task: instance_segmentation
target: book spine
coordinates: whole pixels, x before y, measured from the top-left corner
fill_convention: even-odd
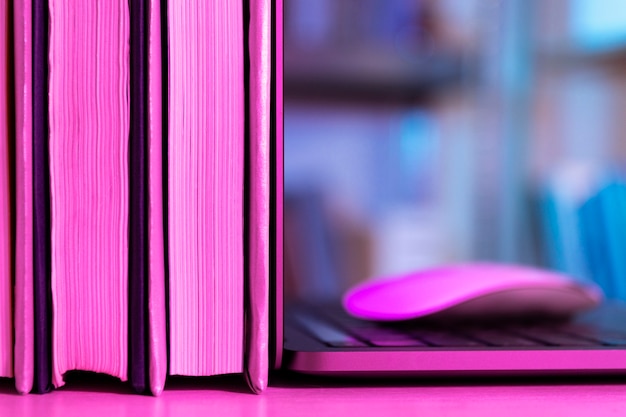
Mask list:
[[[16,389],[21,393],[28,393],[32,389],[34,369],[33,316],[33,212],[32,163],[32,0],[16,0],[13,4],[14,9],[15,95],[16,144],[15,151],[15,179],[16,183],[15,194],[16,229],[15,242],[15,291],[14,295],[15,305],[15,333],[14,370]]]
[[[49,241],[50,237],[49,198],[48,127],[48,89],[47,82],[48,76],[47,57],[48,25],[47,0],[33,0],[33,169],[33,178],[34,200],[33,204],[34,228],[34,267],[33,276],[34,298],[34,376],[33,391],[39,393],[51,391],[51,321],[50,252]]]
[[[623,214],[626,213],[626,184],[620,181],[616,185],[612,214],[611,213],[612,234],[613,240],[610,245],[615,271],[615,285],[617,293],[617,297],[622,301],[626,301],[626,258],[623,253],[624,244],[626,237],[626,216]]]
[[[12,280],[12,252],[11,247],[12,241],[10,232],[12,227],[10,172],[10,146],[13,124],[9,105],[12,101],[9,78],[11,73],[9,53],[11,49],[9,45],[10,39],[10,10],[8,1],[1,1],[0,6],[0,230],[5,231],[0,237],[0,377],[13,377],[13,310],[12,295],[13,291]]]
[[[624,185],[617,181],[613,181],[600,192],[598,197],[601,210],[600,215],[604,222],[605,227],[604,232],[605,241],[603,242],[606,252],[608,274],[610,281],[610,286],[614,291],[612,295],[616,299],[626,300],[626,260],[623,254],[623,243],[626,230],[626,222],[624,219],[624,210],[626,207],[626,191]]]
[[[614,290],[611,284],[610,273],[608,266],[608,260],[606,255],[605,238],[605,220],[601,215],[601,209],[598,195],[596,195],[584,203],[579,210],[579,228],[582,238],[583,250],[586,255],[587,265],[592,278],[603,290],[608,298],[614,297]]]
[[[270,198],[269,167],[270,156],[269,151],[271,63],[271,7],[270,0],[250,0],[249,46],[250,68],[249,80],[250,132],[249,140],[250,158],[250,194],[249,257],[249,303],[246,314],[247,319],[246,332],[246,376],[251,389],[259,394],[267,387],[269,352],[268,348],[269,338],[269,205]]]
[[[166,321],[165,312],[165,256],[163,198],[163,96],[162,81],[161,6],[160,0],[150,0],[148,7],[148,124],[148,223],[148,285],[149,379],[150,389],[153,395],[160,395],[164,387],[167,371]]]
[[[129,293],[129,318],[128,329],[129,357],[128,378],[133,388],[140,393],[145,391],[147,385],[146,376],[146,352],[147,308],[145,291],[147,283],[146,235],[147,231],[146,206],[147,202],[146,173],[146,80],[147,73],[146,62],[146,39],[145,35],[146,25],[146,0],[130,0],[129,4],[130,20],[130,124],[129,147],[129,232],[128,236],[129,254],[129,273],[128,277]]]
[[[283,251],[283,232],[284,228],[283,215],[283,103],[283,0],[275,0],[275,38],[274,42],[275,52],[275,98],[276,102],[275,139],[275,159],[274,163],[275,175],[275,208],[274,212],[275,218],[275,263],[273,296],[274,312],[272,320],[274,331],[274,368],[278,368],[282,365],[283,317],[283,284],[284,280]]]

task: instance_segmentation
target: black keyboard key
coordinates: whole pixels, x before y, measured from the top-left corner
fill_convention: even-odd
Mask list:
[[[327,322],[313,316],[305,315],[307,316],[299,315],[297,317],[298,323],[310,334],[320,341],[332,347],[367,347],[367,344],[348,333]]]
[[[368,341],[372,345],[380,347],[418,347],[429,346],[426,344],[413,338],[409,335],[385,328],[378,327],[351,329],[360,339]]]
[[[598,327],[581,324],[570,325],[557,328],[561,332],[573,335],[595,341],[600,344],[612,346],[626,346],[626,332],[603,329]]]
[[[360,347],[367,347],[368,345],[356,339],[352,338],[346,338],[348,339],[340,340],[328,340],[324,341],[324,343],[331,347],[341,348]]]
[[[529,328],[527,329],[518,329],[514,332],[526,338],[527,338],[541,342],[551,346],[573,347],[594,346],[598,346],[598,343],[592,340],[568,334],[560,333],[540,328]]]
[[[390,340],[380,340],[382,339],[374,340],[370,340],[371,344],[377,347],[428,347],[429,345],[415,339],[409,338],[404,339]]]
[[[479,330],[471,330],[465,333],[473,338],[481,341],[488,345],[495,347],[528,347],[545,346],[545,344],[517,335],[498,330],[485,330],[481,329]]]
[[[437,331],[430,330],[426,331],[421,331],[413,333],[413,336],[423,341],[432,346],[443,347],[478,347],[485,346],[485,344],[473,339],[454,333],[447,331]]]

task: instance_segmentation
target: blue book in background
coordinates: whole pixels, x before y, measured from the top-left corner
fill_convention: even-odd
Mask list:
[[[545,257],[550,267],[567,274],[582,279],[589,277],[589,272],[583,256],[581,239],[578,226],[578,211],[573,205],[561,200],[555,193],[549,192],[542,198],[542,219],[545,241],[544,247],[546,251]]]
[[[608,298],[615,298],[616,294],[609,266],[609,259],[607,251],[606,226],[606,219],[604,216],[601,199],[601,195],[595,195],[582,205],[579,211],[579,229],[581,232],[584,254],[589,270],[594,281],[604,290],[605,294]]]
[[[626,245],[626,183],[619,181],[613,181],[608,184],[599,192],[597,197],[599,206],[601,212],[599,217],[603,221],[604,245],[606,261],[606,269],[608,269],[608,277],[610,281],[610,287],[613,292],[609,295],[626,301],[626,257],[624,253],[624,249]]]
[[[576,193],[572,192],[571,184],[565,184],[561,181],[554,181],[544,192],[541,198],[541,217],[545,255],[542,257],[547,260],[548,266],[583,281],[593,279],[587,262],[580,223],[580,207],[588,200],[589,196],[585,190],[576,190]]]

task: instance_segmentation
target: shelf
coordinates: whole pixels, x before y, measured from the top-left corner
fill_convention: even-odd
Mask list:
[[[286,98],[340,101],[376,101],[385,100],[389,101],[412,102],[427,100],[444,89],[460,85],[473,77],[475,64],[469,65],[459,54],[425,53],[422,57],[403,55],[393,51],[376,50],[366,50],[341,53],[336,51],[324,52],[299,53],[286,51],[284,89]]]

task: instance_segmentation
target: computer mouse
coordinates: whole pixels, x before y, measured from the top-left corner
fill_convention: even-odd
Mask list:
[[[561,273],[525,266],[488,263],[474,263],[428,269],[372,281],[358,285],[347,292],[343,299],[343,305],[348,313],[358,318],[379,321],[395,321],[416,319],[423,317],[449,319],[485,319],[494,320],[516,317],[567,317],[596,306],[603,300],[603,294],[599,287],[590,283],[583,283]]]

